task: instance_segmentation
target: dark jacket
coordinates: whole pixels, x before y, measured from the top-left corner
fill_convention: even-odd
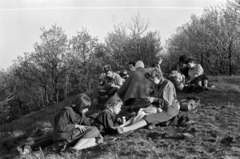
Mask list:
[[[114,128],[116,125],[115,126],[116,118],[115,114],[108,109],[104,109],[106,110],[101,111],[98,115],[94,120],[94,126],[96,126],[100,131],[100,132],[109,134],[117,132],[116,131],[116,129]]]
[[[68,141],[72,140],[73,131],[75,130],[75,124],[90,126],[90,124],[87,119],[85,115],[82,113],[76,113],[72,107],[68,106],[64,108],[55,116],[54,125],[54,131],[53,138],[54,136],[54,141],[62,140],[66,140]]]

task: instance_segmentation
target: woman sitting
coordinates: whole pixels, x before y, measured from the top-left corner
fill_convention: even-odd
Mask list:
[[[98,129],[95,127],[90,126],[89,122],[85,115],[85,114],[88,110],[89,105],[90,106],[91,102],[90,98],[86,95],[84,94],[80,94],[75,97],[69,106],[64,107],[55,117],[54,124],[54,132],[53,136],[55,147],[59,150],[64,150],[69,147],[71,147],[70,150],[78,151],[79,150],[98,145],[98,144],[103,142],[103,138],[100,133]]]
[[[149,125],[164,122],[169,120],[178,115],[180,106],[176,96],[176,91],[174,85],[170,81],[163,78],[163,76],[162,71],[158,68],[155,68],[151,69],[145,74],[146,78],[154,84],[153,93],[154,93],[153,97],[148,97],[149,101],[158,108],[156,113],[153,113],[149,115],[144,116],[143,119],[137,122],[130,126],[121,127],[117,127],[117,130],[119,134],[120,134],[143,127],[149,124]]]

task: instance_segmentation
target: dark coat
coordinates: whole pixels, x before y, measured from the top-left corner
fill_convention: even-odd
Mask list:
[[[108,109],[104,109],[106,110],[101,111],[98,115],[94,120],[94,126],[96,126],[100,131],[101,132],[107,133],[107,134],[111,133],[115,133],[116,131],[117,130],[113,127],[117,126],[115,125],[116,121],[116,117],[115,114]]]
[[[117,93],[119,96],[124,102],[128,100],[128,99],[135,98],[146,98],[149,94],[148,88],[150,87],[150,84],[149,80],[146,79],[145,74],[148,71],[144,68],[139,68],[130,75],[119,89],[117,92]]]
[[[75,124],[82,125],[90,126],[90,124],[87,119],[85,115],[82,113],[76,113],[73,109],[72,107],[68,106],[64,108],[55,116],[54,125],[54,141],[60,140],[64,140],[69,141],[73,139],[73,132],[75,129]]]

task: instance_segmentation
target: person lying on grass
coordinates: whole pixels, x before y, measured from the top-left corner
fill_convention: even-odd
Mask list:
[[[117,96],[112,96],[107,102],[105,106],[107,108],[100,112],[94,120],[93,125],[97,127],[100,130],[101,134],[113,134],[117,133],[116,129],[116,125],[117,121],[116,116],[121,110],[121,107],[123,103],[121,99]]]
[[[90,106],[91,102],[90,98],[85,94],[80,94],[75,97],[69,106],[64,107],[55,117],[54,124],[54,131],[53,136],[55,147],[59,150],[67,150],[68,146],[70,151],[71,150],[76,151],[90,147],[96,146],[101,143],[103,143],[103,138],[99,131],[96,127],[92,127],[89,122],[85,115],[85,114],[88,110],[89,105]]]
[[[139,121],[130,126],[125,124],[121,126],[117,127],[117,132],[120,134],[126,133],[126,132],[138,129],[148,125],[164,122],[169,120],[178,115],[180,106],[176,96],[176,91],[174,86],[171,81],[164,79],[163,76],[162,71],[158,68],[154,68],[152,69],[151,69],[145,74],[146,78],[154,84],[153,93],[154,93],[153,97],[148,97],[149,101],[158,108],[156,113],[153,113],[145,116]]]

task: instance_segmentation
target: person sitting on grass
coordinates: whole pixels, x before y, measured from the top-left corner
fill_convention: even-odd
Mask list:
[[[178,64],[174,64],[172,67],[172,70],[169,75],[168,78],[174,85],[177,91],[182,91],[184,89],[185,81],[185,77],[184,75],[180,73],[179,69],[180,69]]]
[[[124,103],[124,106],[122,107],[122,111],[120,112],[118,116],[120,117],[122,115],[127,116],[131,115],[129,113],[137,112],[139,108],[137,106],[138,101],[144,102],[147,96],[149,96],[149,89],[151,85],[151,83],[145,78],[145,74],[147,71],[148,70],[144,68],[144,64],[142,61],[138,61],[135,66],[136,70],[129,76],[117,92],[117,94],[121,99]]]
[[[117,127],[117,132],[120,134],[126,133],[126,132],[138,129],[148,125],[154,125],[157,123],[165,122],[173,118],[178,115],[180,107],[179,103],[177,99],[176,92],[175,88],[171,81],[164,79],[163,76],[162,71],[158,68],[155,67],[145,74],[146,78],[154,84],[154,86],[153,93],[154,93],[153,97],[148,97],[148,100],[154,105],[158,108],[156,113],[153,113],[149,115],[144,116],[141,120],[133,124],[133,125],[121,127],[121,126]]]
[[[204,73],[204,71],[201,65],[200,64],[196,64],[192,58],[189,58],[187,61],[188,69],[189,67],[188,76],[189,76],[188,81],[187,83],[192,84],[198,85],[205,88],[208,88],[208,79]]]
[[[72,150],[73,149],[78,150],[98,145],[98,144],[104,141],[99,131],[96,127],[91,127],[84,113],[86,112],[91,103],[90,99],[86,94],[81,94],[74,97],[74,98],[69,106],[67,106],[61,110],[61,112],[55,117],[54,126],[54,131],[53,135],[52,135],[38,139],[30,143],[27,143],[21,146],[17,147],[17,149],[21,155],[25,155],[37,150],[45,148],[54,144],[57,150],[65,150],[67,146],[73,146]]]
[[[95,87],[93,90],[94,97],[93,101],[101,105],[104,105],[110,97],[114,95],[123,83],[125,80],[120,75],[115,72],[113,72],[111,66],[109,65],[105,65],[103,68],[104,73],[103,73],[100,75],[99,86]]]
[[[97,127],[100,130],[101,134],[113,134],[117,133],[116,129],[116,125],[117,121],[116,116],[121,110],[121,107],[123,103],[121,99],[120,98],[116,96],[112,96],[107,102],[106,105],[106,109],[100,112],[94,120],[93,125]]]
[[[179,72],[185,76],[185,78],[188,78],[188,73],[189,69],[187,65],[187,63],[188,57],[185,55],[181,55],[179,58],[179,64],[178,62],[179,68]]]
[[[85,114],[88,110],[89,105],[90,106],[91,102],[90,98],[87,95],[83,94],[79,94],[81,95],[77,95],[72,101],[71,104],[65,107],[55,116],[54,125],[54,131],[53,136],[54,144],[57,150],[63,151],[70,147],[69,150],[73,151],[77,151],[83,149],[96,146],[101,143],[103,143],[103,138],[98,129],[95,127],[90,126],[90,124]]]

